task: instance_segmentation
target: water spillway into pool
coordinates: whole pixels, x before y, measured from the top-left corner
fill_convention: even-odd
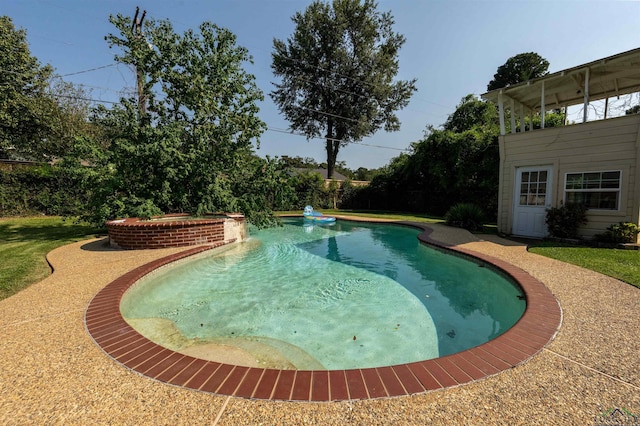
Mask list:
[[[147,338],[175,351],[206,357],[208,349],[221,347],[236,348],[266,367],[308,370],[366,368],[414,362],[463,351],[497,337],[518,321],[526,307],[520,287],[490,267],[419,244],[417,229],[403,226],[339,221],[332,226],[310,226],[301,219],[285,219],[283,227],[252,231],[250,239],[219,253],[159,270],[136,283],[123,296],[120,308],[125,319]]]

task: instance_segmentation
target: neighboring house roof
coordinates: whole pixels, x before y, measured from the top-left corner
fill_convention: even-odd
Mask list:
[[[4,159],[0,159],[0,170],[6,170],[10,171],[19,168],[27,168],[40,166],[47,163],[31,161],[15,160]]]
[[[517,84],[494,90],[481,95],[485,99],[498,103],[500,97],[512,100],[530,110],[539,111],[544,97],[544,111],[560,107],[576,105],[587,102],[633,93],[640,91],[640,48],[618,54]]]
[[[299,173],[317,173],[321,175],[324,179],[328,179],[327,175],[328,173],[328,169],[316,168],[295,168],[294,170]],[[347,177],[341,174],[334,170],[333,179],[339,181],[344,181],[348,179]]]

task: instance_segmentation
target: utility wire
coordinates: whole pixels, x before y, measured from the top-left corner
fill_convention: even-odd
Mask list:
[[[320,66],[312,65],[305,61],[296,59],[286,56],[281,57],[287,60],[292,61],[324,71],[356,82],[360,84],[370,84],[357,79]],[[49,2],[45,2],[38,0],[43,4],[65,10],[81,16],[88,17],[95,19],[99,19],[98,17],[89,15],[82,13],[77,10]],[[165,17],[159,17],[150,13],[149,14],[154,20],[167,20],[174,24],[178,24],[183,26],[188,29],[194,28],[189,24]],[[451,107],[421,98],[412,96],[412,99],[432,104],[443,108],[452,109]],[[361,94],[356,93],[337,88],[333,90],[358,96],[366,96]],[[272,54],[272,52],[264,49],[254,47],[251,49],[264,52],[265,53]],[[62,75],[65,76],[79,74],[79,73],[93,71],[94,69]],[[70,44],[66,42],[59,42],[61,43]]]
[[[357,123],[359,123],[359,120],[348,117],[341,116],[336,114],[329,113],[327,112],[306,107],[293,105],[293,107],[306,110],[309,111],[318,113],[324,115],[342,119],[350,121]]]
[[[58,94],[51,94],[51,96],[56,97],[64,98],[81,100],[93,102],[107,103],[112,104],[118,104],[119,102],[103,100],[99,99],[86,98],[82,97],[68,95]]]
[[[119,64],[117,63],[113,63],[115,64],[111,64],[97,67],[85,70],[75,72],[62,75],[60,75],[60,77],[64,77],[69,76],[80,74],[94,71],[102,69],[111,67],[116,66]]]
[[[372,83],[368,83],[353,77],[345,75],[335,71],[315,65],[310,64],[306,61],[293,58],[286,56],[280,56],[284,59],[317,69],[334,75],[343,78],[353,81],[359,84],[368,85],[372,85]],[[70,76],[93,71],[117,65],[118,64],[112,64],[104,66],[62,75],[61,77]],[[334,88],[332,90],[360,97],[365,97],[366,95],[357,93],[339,88]],[[445,106],[422,98],[412,97],[412,99],[432,104],[444,108],[450,108]],[[156,17],[150,14],[154,19],[159,20],[166,19],[173,23],[177,23],[189,28],[188,24],[181,22],[175,21],[165,17]],[[57,5],[52,5],[54,6],[81,15],[78,11]],[[335,116],[336,118],[340,118],[357,122],[358,121],[347,117]],[[272,52],[261,49],[253,49],[271,54]],[[311,80],[303,78],[301,79],[310,83]],[[314,112],[323,113],[322,111],[316,111]],[[325,113],[323,114],[330,115],[330,113]]]
[[[319,66],[310,64],[306,61],[293,58],[284,55],[280,58],[306,66],[346,79],[350,80],[363,85],[372,85],[372,83],[365,82],[359,79]],[[358,120],[352,118],[300,106],[296,108],[300,108],[321,114],[337,118],[358,123]],[[118,65],[117,63],[75,72],[62,75],[59,77],[64,77],[86,73]],[[331,90],[333,90],[359,97],[365,97],[366,95],[357,93],[339,88],[336,88]],[[53,5],[59,8],[68,10],[74,13],[78,13],[77,10],[70,9],[57,5]],[[426,100],[415,98],[417,99],[443,107],[445,106]],[[176,23],[188,26],[187,24],[180,22],[174,22]],[[117,90],[102,88],[100,89],[116,91]],[[305,81],[309,82],[309,79],[301,78]],[[265,52],[265,49],[254,49],[259,50]],[[172,22],[169,18],[159,18],[162,19],[167,19]],[[117,102],[104,101],[111,103],[115,103]],[[98,102],[102,100],[94,100]],[[271,54],[273,52],[266,52]]]
[[[347,143],[372,147],[384,149],[388,149],[393,150],[405,152],[410,151],[410,149],[404,149],[386,146],[370,144],[354,141],[349,141],[333,138],[317,137],[307,138],[307,136],[301,133],[293,132],[283,129],[268,127],[267,130],[270,131],[304,137],[308,139],[313,139],[328,140],[336,142]]]
[[[124,88],[119,90],[100,86],[97,86],[80,83],[72,83],[73,85],[78,86],[85,87],[91,89],[98,89],[101,91],[105,91],[117,93],[119,94],[124,93],[128,93],[135,94],[135,89],[131,88]]]

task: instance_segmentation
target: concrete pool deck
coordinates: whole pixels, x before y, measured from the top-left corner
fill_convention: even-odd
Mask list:
[[[545,284],[559,301],[563,311],[563,324],[554,340],[528,362],[493,376],[457,387],[409,396],[383,399],[321,403],[261,401],[209,394],[160,383],[125,368],[111,359],[94,343],[84,327],[85,309],[97,292],[120,276],[143,264],[181,251],[185,248],[132,251],[113,250],[104,245],[104,240],[93,240],[73,244],[53,250],[48,257],[55,270],[51,276],[0,303],[0,323],[4,332],[0,346],[0,423],[7,424],[327,424],[591,424],[610,408],[618,407],[640,415],[640,371],[638,357],[640,350],[640,290],[617,280],[567,264],[528,253],[524,245],[494,236],[478,235],[440,225],[427,225],[433,229],[432,239],[497,258],[517,266]]]

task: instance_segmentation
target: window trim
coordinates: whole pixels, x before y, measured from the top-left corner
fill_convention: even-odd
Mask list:
[[[604,208],[588,208],[589,211],[610,212],[621,212],[623,180],[623,170],[619,169],[610,169],[608,170],[596,170],[578,171],[566,172],[564,175],[564,185],[563,189],[565,202],[566,202],[568,193],[600,193],[604,192],[617,193],[616,202],[616,207],[612,209]],[[612,173],[614,172],[619,173],[618,186],[617,188],[601,188],[569,189],[567,188],[568,180],[568,175],[580,174],[584,176],[585,174],[600,173],[600,187],[602,184],[602,174],[607,173]]]
[[[516,188],[516,200],[515,200],[519,207],[547,207],[549,204],[549,198],[551,186],[551,170],[547,167],[531,167],[529,168],[524,168],[519,171],[519,179],[520,187]],[[530,173],[537,173],[536,186],[536,193],[528,192],[525,194],[522,193],[522,185],[527,183],[527,189],[530,190],[531,186]],[[542,203],[539,202],[540,193],[539,190],[541,184],[544,184],[545,192],[542,193],[543,199]],[[528,200],[531,196],[536,197],[536,201],[534,204],[530,204]],[[520,201],[523,195],[527,197],[527,201],[524,205]],[[545,181],[540,181],[540,173],[545,172]],[[525,173],[529,174],[528,179],[525,183],[523,179]]]

